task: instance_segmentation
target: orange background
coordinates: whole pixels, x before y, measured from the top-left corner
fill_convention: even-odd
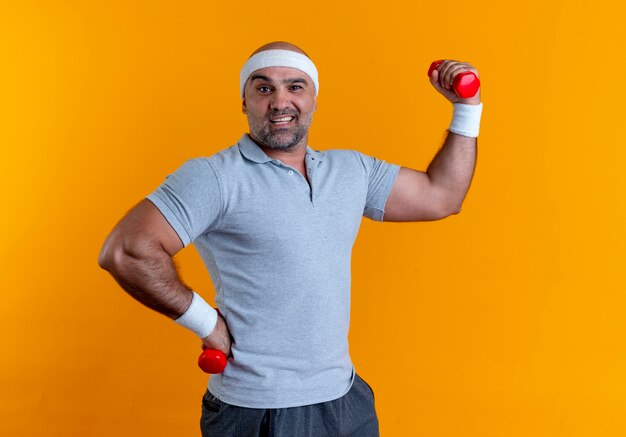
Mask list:
[[[479,70],[484,105],[477,170],[461,214],[435,223],[378,223],[364,219],[353,255],[351,353],[358,372],[374,387],[382,436],[626,436],[624,224],[625,220],[624,64],[624,9],[611,1],[530,1],[509,4],[498,1],[277,3],[241,1],[151,2],[74,1],[36,2],[15,0],[0,3],[0,193],[2,201],[0,258],[2,297],[0,308],[0,434],[4,436],[199,436],[200,401],[208,378],[195,365],[201,344],[193,334],[131,299],[96,262],[102,243],[117,221],[189,157],[207,156],[233,144],[248,128],[238,95],[238,72],[248,55],[262,43],[283,39],[301,46],[319,66],[321,90],[309,144],[316,149],[353,148],[397,164],[424,170],[441,145],[451,117],[451,104],[430,85],[425,72],[434,59],[466,60]],[[212,303],[213,287],[196,250],[184,250],[176,257],[184,280]]]

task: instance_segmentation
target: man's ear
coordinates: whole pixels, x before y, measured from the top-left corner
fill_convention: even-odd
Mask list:
[[[242,111],[244,114],[248,114],[247,113],[246,101],[245,96],[242,101]]]

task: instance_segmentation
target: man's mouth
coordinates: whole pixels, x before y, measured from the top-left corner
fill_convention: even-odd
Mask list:
[[[270,118],[270,122],[275,125],[285,125],[291,122],[295,119],[295,116],[283,116],[271,119]]]

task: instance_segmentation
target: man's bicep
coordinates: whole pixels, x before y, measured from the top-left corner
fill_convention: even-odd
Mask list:
[[[143,208],[145,208],[145,216],[146,224],[145,228],[149,229],[148,233],[154,240],[159,242],[166,252],[172,257],[184,247],[184,243],[179,235],[157,207],[148,198],[144,198],[139,204]]]
[[[181,250],[184,246],[183,242],[177,233],[157,207],[149,199],[144,198],[126,214],[113,230],[111,235],[116,241],[119,246],[126,251],[137,252],[142,252],[159,246],[172,257]]]
[[[437,220],[445,217],[445,196],[443,192],[431,183],[427,173],[415,170],[405,167],[401,167],[385,205],[384,222],[395,221],[395,222],[408,221],[426,221]]]

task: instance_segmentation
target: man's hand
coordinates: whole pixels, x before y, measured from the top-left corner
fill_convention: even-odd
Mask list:
[[[480,88],[475,96],[465,99],[458,96],[453,90],[452,85],[455,78],[459,73],[470,71],[479,77],[477,69],[467,63],[450,60],[444,60],[431,74],[430,81],[437,91],[444,95],[449,101],[453,103],[472,104],[476,105],[480,104]]]
[[[226,323],[225,319],[218,312],[217,322],[215,327],[210,335],[202,339],[202,343],[209,349],[221,350],[227,357],[231,357],[231,349],[232,337]]]

